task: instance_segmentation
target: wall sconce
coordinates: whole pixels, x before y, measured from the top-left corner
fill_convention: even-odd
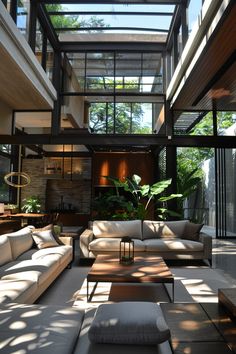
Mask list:
[[[120,263],[127,265],[129,265],[133,263],[134,261],[134,242],[130,237],[126,236],[121,239],[120,244],[119,259]]]

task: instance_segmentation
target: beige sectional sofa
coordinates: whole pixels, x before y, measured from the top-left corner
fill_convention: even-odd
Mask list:
[[[109,254],[118,255],[119,249],[120,241],[123,236],[130,236],[134,242],[134,246],[135,254],[142,254],[146,252],[161,256],[165,259],[207,259],[211,265],[212,255],[212,239],[210,236],[200,232],[202,225],[192,223],[187,220],[173,221],[134,220],[124,221],[106,221],[96,220],[91,223],[91,229],[86,229],[80,236],[80,255],[81,259],[88,258],[94,258],[99,254]]]
[[[34,228],[30,226],[9,234],[0,235],[0,303],[7,303],[12,302],[32,304],[48,287],[65,268],[69,265],[72,260],[73,255],[71,238],[63,237],[58,242],[48,239],[47,241],[52,243],[45,245],[40,244],[39,249],[34,245],[33,234],[38,243],[43,241],[39,238],[43,235],[50,236],[50,231],[45,231],[34,234]]]

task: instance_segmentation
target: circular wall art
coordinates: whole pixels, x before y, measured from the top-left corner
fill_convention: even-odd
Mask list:
[[[11,172],[7,174],[4,177],[5,182],[9,185],[13,187],[20,188],[25,187],[29,184],[31,180],[29,175],[27,173],[23,172]],[[11,178],[12,177],[18,177],[18,180],[24,179],[22,183],[15,183],[10,180]]]

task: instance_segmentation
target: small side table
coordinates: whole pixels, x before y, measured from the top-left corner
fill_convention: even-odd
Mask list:
[[[75,253],[75,240],[79,239],[80,235],[84,228],[82,227],[84,226],[63,226],[61,231],[60,236],[71,237],[73,241],[73,259],[74,261]]]

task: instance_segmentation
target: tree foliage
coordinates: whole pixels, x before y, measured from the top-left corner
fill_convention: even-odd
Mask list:
[[[143,133],[150,133],[151,129],[147,124],[143,124],[144,112],[142,108],[142,104],[138,103],[132,103],[132,109],[131,107],[131,103],[116,103],[115,112],[114,111],[114,103],[93,103],[90,108],[90,127],[94,133],[108,133],[112,134],[113,132],[121,134],[136,133],[136,134]],[[115,114],[115,121],[114,118],[114,112]]]
[[[86,19],[80,16],[74,15],[67,16],[66,14],[64,15],[51,15],[51,21],[54,27],[58,28],[89,27],[107,27],[110,25],[105,24],[104,19],[99,18],[95,16],[92,16],[88,18],[90,19]],[[65,11],[65,8],[60,4],[46,4],[46,7],[47,11]]]
[[[214,157],[214,149],[210,148],[200,147],[196,148],[189,147],[185,148],[178,148],[177,161],[177,192],[182,194],[183,198],[177,200],[179,212],[183,213],[183,201],[191,195],[200,187],[204,177],[204,173],[202,168],[204,161]],[[213,135],[213,124],[212,113],[210,112],[191,130],[190,134],[196,136],[196,135],[205,136]],[[217,120],[218,134],[220,135],[224,134],[224,131],[235,123],[234,115],[230,112],[217,112]]]

